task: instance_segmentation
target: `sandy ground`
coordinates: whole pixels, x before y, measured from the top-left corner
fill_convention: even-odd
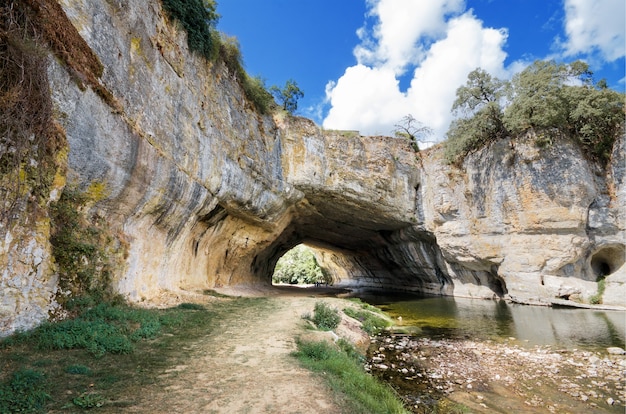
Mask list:
[[[272,294],[264,305],[238,310],[226,316],[211,334],[181,350],[186,356],[183,363],[169,369],[161,375],[157,385],[148,387],[143,391],[138,404],[125,408],[125,412],[142,413],[338,413],[342,411],[321,379],[299,365],[298,361],[289,354],[296,349],[295,339],[298,334],[307,334],[302,314],[311,313],[323,289],[315,291],[297,291],[292,294],[288,291],[260,292],[227,292],[232,294],[241,293],[247,296]],[[331,303],[338,300],[330,297],[322,299]]]

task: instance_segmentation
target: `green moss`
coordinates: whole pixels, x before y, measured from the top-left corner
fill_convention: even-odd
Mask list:
[[[90,201],[95,202],[101,201],[107,197],[109,193],[105,183],[97,181],[93,181],[88,187],[85,191],[85,198]]]

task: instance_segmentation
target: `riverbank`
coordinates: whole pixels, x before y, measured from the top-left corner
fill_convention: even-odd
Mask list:
[[[302,367],[292,355],[297,348],[297,340],[332,342],[338,336],[346,337],[364,350],[370,345],[370,359],[364,366],[394,387],[410,409],[417,413],[454,413],[464,412],[497,413],[624,413],[624,386],[625,356],[544,346],[528,347],[513,339],[497,342],[464,338],[444,340],[390,333],[370,338],[361,331],[357,321],[346,316],[336,333],[313,331],[302,317],[312,312],[316,302],[322,301],[340,310],[356,303],[336,297],[346,292],[322,287],[312,289],[285,288],[254,292],[245,290],[228,292],[236,297],[224,297],[213,292],[163,297],[154,311],[163,325],[160,335],[134,343],[134,352],[120,355],[108,353],[96,358],[86,350],[42,350],[27,342],[13,342],[0,347],[0,380],[5,381],[11,372],[22,369],[41,373],[50,387],[46,413],[76,412],[93,407],[99,413],[165,413],[178,412],[201,413],[351,413],[344,396],[335,393],[320,374],[315,374]],[[264,296],[251,299],[238,296]]]
[[[428,413],[448,402],[466,407],[472,412],[481,413],[623,413],[626,406],[625,378],[626,358],[617,348],[602,352],[594,352],[575,349],[558,349],[548,346],[527,347],[517,343],[514,338],[498,343],[491,341],[476,341],[469,339],[441,339],[419,338],[401,334],[384,333],[373,339],[367,369],[393,386],[414,413]]]

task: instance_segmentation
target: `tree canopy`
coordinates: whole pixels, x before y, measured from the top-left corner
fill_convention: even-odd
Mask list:
[[[577,61],[567,64],[550,61],[536,61],[508,82],[493,77],[479,67],[470,73],[466,84],[458,89],[452,111],[460,116],[452,124],[447,134],[446,157],[449,162],[460,163],[467,154],[505,136],[521,134],[529,130],[557,131],[576,141],[594,158],[603,163],[609,159],[612,146],[618,134],[623,132],[625,95],[606,88],[606,82],[601,80],[594,84],[593,75],[586,63]]]
[[[285,110],[291,114],[297,110],[298,100],[304,96],[304,92],[299,88],[297,84],[293,79],[289,79],[285,84],[285,86],[281,88],[275,85],[270,88],[270,91],[274,97],[277,101],[283,108]]]

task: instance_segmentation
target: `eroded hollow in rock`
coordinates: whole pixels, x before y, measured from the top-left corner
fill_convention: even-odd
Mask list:
[[[257,254],[252,262],[251,272],[256,280],[264,284],[271,284],[276,262],[289,250],[301,243],[313,248],[318,264],[329,273],[328,277],[333,285],[340,288],[411,292],[440,295],[453,295],[456,288],[479,293],[474,296],[489,297],[501,297],[507,293],[506,285],[497,275],[497,269],[487,267],[483,269],[454,269],[446,263],[434,235],[406,224],[386,227],[369,223],[345,223],[320,220],[312,221],[299,220],[294,222],[270,245]]]
[[[597,280],[612,274],[624,265],[625,259],[625,247],[622,245],[616,244],[614,245],[604,246],[591,255],[590,264],[593,274]]]

